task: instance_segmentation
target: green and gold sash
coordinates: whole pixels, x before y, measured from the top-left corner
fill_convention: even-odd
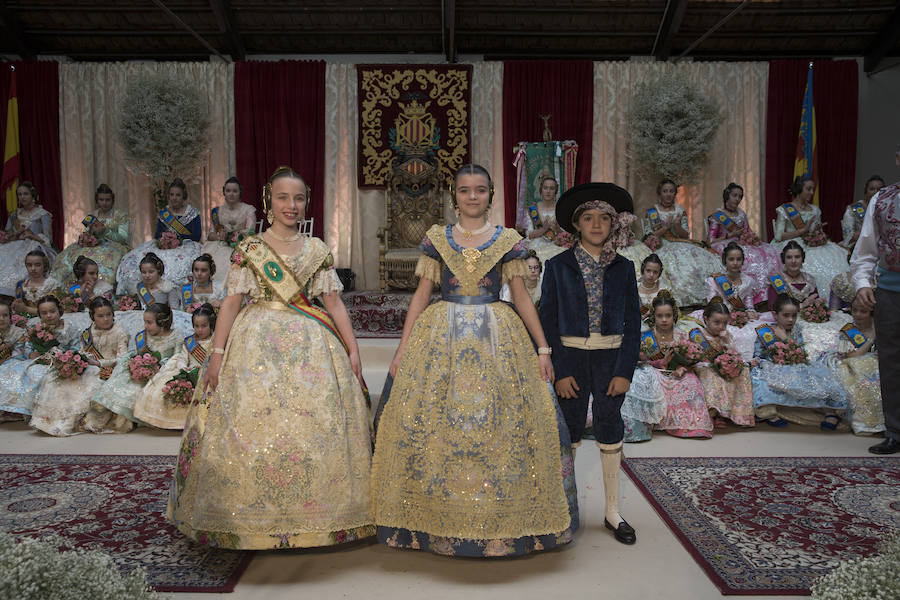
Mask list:
[[[85,351],[99,361],[104,358],[94,344],[94,343],[90,326],[82,332],[81,337],[82,344]],[[100,367],[100,378],[103,380],[107,380],[111,375],[113,371],[113,367]]]
[[[181,223],[173,213],[166,208],[164,208],[159,212],[158,219],[176,233],[180,238],[188,237],[191,235],[190,231]]]

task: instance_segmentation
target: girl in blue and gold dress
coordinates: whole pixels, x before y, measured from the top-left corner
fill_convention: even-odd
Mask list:
[[[432,226],[422,244],[423,254],[415,270],[421,279],[409,310],[402,337],[378,411],[371,494],[378,539],[387,546],[427,550],[440,554],[479,557],[519,555],[568,543],[579,524],[571,447],[567,427],[547,384],[554,379],[546,338],[524,283],[526,250],[517,232],[487,223],[493,187],[486,169],[469,164],[456,173],[454,201],[460,216],[457,226]],[[502,283],[509,282],[516,310],[498,300]],[[434,283],[440,285],[442,300],[427,307]]]

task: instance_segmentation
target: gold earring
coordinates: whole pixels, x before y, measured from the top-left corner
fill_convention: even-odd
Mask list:
[[[273,223],[274,219],[274,213],[271,209],[267,211],[266,216],[267,220],[270,225]]]

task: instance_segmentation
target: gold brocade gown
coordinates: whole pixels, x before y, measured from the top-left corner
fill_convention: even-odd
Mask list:
[[[541,379],[537,354],[522,321],[510,306],[498,301],[501,285],[515,276],[524,276],[526,250],[515,231],[498,227],[492,239],[475,251],[461,249],[453,240],[449,227],[433,226],[425,239],[417,273],[441,284],[442,300],[426,308],[416,321],[393,383],[389,378],[378,409],[377,434],[372,473],[372,503],[379,541],[391,547],[421,549],[447,555],[484,557],[518,555],[568,544],[578,526],[577,503],[569,433],[547,383]]]
[[[264,549],[323,546],[352,541],[375,533],[368,505],[371,446],[365,397],[341,342],[325,327],[276,300],[263,279],[257,277],[248,266],[232,265],[226,284],[229,294],[247,294],[251,300],[237,315],[226,345],[217,389],[205,396],[196,394],[187,418],[166,514],[181,532],[201,543],[233,549]],[[317,238],[309,238],[297,255],[281,257],[310,298],[341,289],[328,248]],[[241,262],[237,251],[232,259]]]

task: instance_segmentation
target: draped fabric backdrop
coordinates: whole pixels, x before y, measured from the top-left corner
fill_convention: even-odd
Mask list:
[[[0,145],[5,141],[7,110],[11,72],[10,66],[16,67],[18,113],[20,128],[20,155],[22,180],[31,181],[38,191],[40,204],[53,215],[53,244],[61,248],[65,227],[63,212],[63,196],[61,188],[60,155],[60,144],[58,78],[59,63],[52,61],[17,61],[0,63],[0,103],[2,107],[0,118]],[[8,216],[4,202],[0,202],[0,227],[5,226]]]
[[[286,165],[296,170],[311,187],[312,193],[306,215],[314,219],[313,232],[316,237],[323,237],[325,170],[325,61],[248,61],[235,64],[234,89],[235,137],[237,172],[243,186],[245,201],[261,209],[261,191],[268,178],[278,166]]]
[[[152,195],[152,183],[148,177],[128,170],[118,138],[118,121],[123,94],[130,79],[147,72],[165,72],[197,86],[208,102],[210,121],[207,156],[195,173],[178,174],[188,185],[189,201],[201,210],[206,232],[210,208],[223,203],[222,188],[224,180],[235,173],[233,83],[233,66],[227,63],[73,63],[60,65],[59,90],[59,119],[61,126],[57,144],[60,150],[64,185],[66,244],[74,243],[82,230],[81,219],[94,210],[94,193],[100,183],[108,183],[116,194],[116,208],[129,212],[133,220],[132,244],[136,245],[152,237],[156,212]]]
[[[550,127],[554,141],[573,140],[579,145],[576,170],[576,183],[591,181],[593,112],[594,108],[593,62],[587,61],[505,61],[503,75],[503,149],[506,154],[503,171],[505,187],[505,221],[508,226],[514,226],[516,206],[515,169],[512,164],[514,146],[519,142],[542,141],[543,123],[539,115],[551,114]],[[500,179],[499,172],[493,176]]]
[[[732,181],[744,186],[745,196],[742,205],[754,230],[760,232],[760,211],[764,166],[766,99],[768,68],[765,62],[700,62],[696,63],[596,62],[594,66],[594,115],[592,180],[613,182],[626,188],[634,196],[636,214],[643,215],[656,200],[656,181],[643,181],[636,175],[629,155],[629,134],[627,119],[636,85],[664,72],[672,72],[693,85],[705,96],[719,103],[723,118],[710,155],[710,161],[698,182],[680,188],[677,199],[689,214],[692,235],[696,240],[705,236],[705,218],[722,205],[721,191]]]
[[[819,185],[820,206],[826,234],[833,240],[842,240],[840,220],[847,205],[861,196],[862,190],[854,190],[857,137],[858,97],[858,66],[854,59],[842,60],[813,60],[813,100],[816,114]],[[805,89],[809,60],[773,60],[769,64],[767,139],[766,152],[766,221],[770,235],[776,207],[790,200],[789,189],[792,182],[803,94]]]

